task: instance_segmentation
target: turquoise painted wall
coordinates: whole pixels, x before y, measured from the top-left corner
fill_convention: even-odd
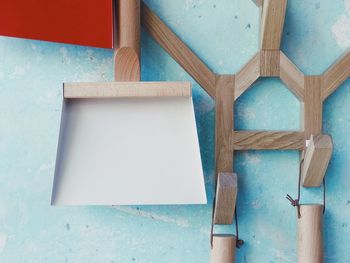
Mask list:
[[[168,263],[209,262],[209,237],[211,214],[211,203],[205,206],[125,207],[49,207],[59,126],[62,97],[62,81],[112,81],[112,51],[106,50],[1,37],[0,42],[0,262],[9,263],[36,262],[62,263],[139,262]],[[284,198],[287,192],[295,196],[298,176],[298,153],[293,151],[270,152],[266,151],[239,152],[235,159],[235,169],[239,175],[239,191],[238,204],[241,234],[246,243],[238,252],[238,262],[252,263],[263,262],[296,262],[296,212]],[[233,73],[238,71],[258,49],[259,19],[259,10],[249,0],[146,0],[150,7],[217,73]],[[307,74],[322,74],[350,45],[350,0],[289,0],[282,50]],[[335,147],[334,155],[327,173],[327,212],[325,216],[325,250],[327,262],[336,263],[350,263],[348,252],[350,248],[350,162],[350,81],[348,80],[324,104],[324,131],[333,135]],[[191,80],[194,88],[194,98],[208,197],[211,201],[213,196],[214,160],[214,102],[144,31],[142,37],[142,75],[144,80]],[[300,103],[278,79],[261,79],[236,104],[236,126],[240,129],[281,129],[294,130],[300,127]],[[321,189],[311,190],[302,189],[303,201],[308,202],[321,202]],[[233,227],[216,228],[216,232],[233,232]]]

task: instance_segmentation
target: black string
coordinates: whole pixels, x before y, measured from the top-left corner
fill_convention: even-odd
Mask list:
[[[235,221],[236,237],[236,248],[241,248],[239,247],[243,246],[244,242],[242,239],[239,239],[239,233],[238,222],[238,218],[237,207],[235,207]]]
[[[297,199],[293,199],[288,193],[286,197],[289,202],[290,200],[292,206],[297,207],[298,211],[298,218],[300,218],[301,217],[300,210],[301,189],[301,178],[302,168],[304,161],[304,153],[303,156],[301,160],[300,159],[299,170],[298,189],[298,194]],[[326,185],[325,176],[323,179],[323,214],[325,213],[326,205]]]

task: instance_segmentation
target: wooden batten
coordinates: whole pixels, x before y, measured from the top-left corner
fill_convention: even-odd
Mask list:
[[[215,98],[215,74],[206,66],[202,60],[198,58],[190,48],[170,29],[163,23],[161,19],[148,8],[146,4],[142,3],[142,24],[149,33],[189,74],[202,86],[211,97]]]
[[[315,205],[300,205],[300,218],[298,218],[298,263],[324,263],[323,248],[323,205],[313,204]]]
[[[190,82],[108,82],[102,83],[65,83],[63,89],[64,99],[91,98],[134,98],[141,97],[139,98],[152,97],[191,97],[191,86]]]
[[[280,51],[278,50],[264,50],[260,52],[260,76],[263,77],[279,77],[280,73]]]
[[[306,139],[310,138],[313,133],[314,135],[322,133],[322,122],[323,106],[323,102],[321,97],[321,93],[322,77],[320,76],[305,76],[305,87],[304,110],[304,127]]]
[[[303,102],[304,100],[304,75],[290,59],[281,51],[280,54],[280,78],[299,100]]]
[[[222,172],[233,172],[233,148],[231,142],[232,133],[234,121],[233,106],[235,79],[235,75],[218,75],[216,79],[216,118],[215,125],[216,123],[215,131],[216,129],[215,137],[216,165],[216,169],[217,173]]]
[[[261,50],[280,50],[280,46],[283,29],[287,4],[287,0],[264,0],[263,3],[262,17],[261,26]]]
[[[236,74],[235,81],[235,100],[247,90],[260,76],[260,52],[258,52],[240,71]]]
[[[232,143],[235,150],[288,150],[300,150],[304,148],[304,132],[276,131],[234,131]]]
[[[140,0],[117,0],[116,11],[117,14],[115,19],[116,23],[115,42],[115,81],[140,81]]]
[[[216,224],[224,225],[228,224],[232,224],[236,205],[236,200],[238,188],[237,185],[237,175],[234,173],[219,173],[217,182],[216,197],[215,201],[214,222]]]
[[[326,71],[323,75],[323,79],[322,96],[322,100],[324,100],[336,90],[346,79],[350,77],[350,48],[343,56]]]
[[[211,263],[234,263],[236,262],[235,258],[236,242],[236,236],[232,235],[216,234],[217,235],[213,235],[213,245],[211,253]]]
[[[326,173],[328,165],[332,155],[333,147],[332,139],[329,135],[319,134],[320,135],[311,136],[310,142],[305,152],[304,161],[302,169],[301,182],[304,187],[319,187],[321,184]]]

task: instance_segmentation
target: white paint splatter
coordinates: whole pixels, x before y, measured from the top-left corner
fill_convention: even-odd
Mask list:
[[[121,211],[131,215],[139,216],[155,220],[160,221],[165,223],[174,224],[180,227],[184,227],[186,228],[190,227],[190,226],[187,220],[181,219],[174,219],[167,216],[161,215],[140,210],[134,208],[117,206],[114,208],[117,209],[119,211]]]
[[[61,47],[60,50],[60,54],[61,54],[63,58],[63,62],[67,64],[70,64],[71,63],[71,59],[68,54],[68,50],[64,47]]]
[[[23,66],[15,66],[15,69],[14,70],[9,76],[10,79],[14,79],[18,77],[24,76],[27,72],[28,68],[29,70],[29,65],[25,65]]]
[[[53,162],[49,164],[44,164],[39,167],[38,172],[40,173],[44,172],[48,170],[50,170],[55,166],[55,162]]]
[[[2,253],[6,245],[7,239],[7,235],[3,233],[0,233],[0,253]]]
[[[337,43],[342,49],[346,49],[350,47],[350,0],[344,0],[345,9],[345,13],[341,16],[339,18],[332,27],[332,32]]]

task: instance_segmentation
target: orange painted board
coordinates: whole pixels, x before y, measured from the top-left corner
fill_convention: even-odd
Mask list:
[[[0,0],[0,35],[7,36],[39,40],[72,44],[105,48],[113,48],[113,5],[112,0],[56,0],[52,1],[48,0]]]

